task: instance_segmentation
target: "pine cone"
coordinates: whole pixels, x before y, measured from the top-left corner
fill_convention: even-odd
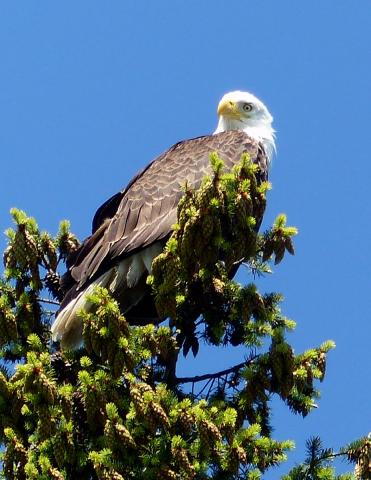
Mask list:
[[[37,429],[39,435],[41,439],[41,440],[45,440],[51,436],[52,434],[52,419],[50,414],[48,410],[44,409],[39,411],[39,417]]]
[[[200,208],[202,209],[209,208],[212,198],[216,196],[217,192],[216,193],[214,185],[208,182],[201,189],[198,193],[197,196],[197,200]]]
[[[95,467],[97,476],[99,480],[124,480],[124,477],[115,470],[111,469],[104,468],[99,466],[97,468],[97,466]]]
[[[116,471],[112,470],[109,473],[109,477],[107,477],[111,480],[124,480],[124,477]]]
[[[181,469],[185,471],[190,479],[194,477],[195,475],[195,471],[189,460],[187,452],[184,448],[178,447],[172,449],[172,453],[176,461],[179,465]]]
[[[84,398],[82,392],[75,391],[72,395],[72,414],[73,422],[75,426],[75,434],[77,442],[82,444],[86,433],[88,429],[87,418],[86,410],[84,404]]]
[[[167,255],[166,262],[164,268],[164,283],[170,286],[175,286],[176,281],[178,277],[178,275],[180,264],[179,259],[172,254],[171,255]]]
[[[61,473],[60,471],[55,468],[50,468],[48,472],[49,475],[51,480],[65,480],[65,478]]]
[[[162,283],[166,264],[168,256],[168,252],[163,252],[154,259],[152,265],[152,271],[153,275],[157,277]]]
[[[114,426],[115,432],[118,438],[120,443],[125,446],[129,446],[133,448],[137,447],[136,446],[135,442],[129,431],[124,425],[116,423]]]
[[[194,260],[194,245],[196,233],[195,230],[194,225],[198,220],[197,216],[196,218],[189,219],[185,225],[183,233],[181,237],[180,248],[180,252],[182,260],[187,262]]]
[[[103,342],[102,338],[99,334],[99,330],[98,327],[95,322],[91,322],[90,327],[90,339],[93,352],[99,357],[100,357],[102,352]]]
[[[237,472],[239,468],[240,463],[246,463],[247,459],[247,456],[245,451],[242,447],[238,446],[236,447],[232,447],[230,451],[230,453],[228,467],[232,472]]]
[[[68,360],[66,359],[61,351],[56,351],[50,355],[50,362],[57,379],[61,382],[66,381],[73,383],[76,381],[76,375],[74,372],[73,364]]]
[[[17,261],[15,256],[13,247],[10,245],[9,245],[4,252],[3,257],[3,261],[5,268],[13,269],[16,268]]]
[[[37,262],[39,254],[39,250],[36,242],[32,235],[25,228],[24,232],[24,236],[27,250],[27,254],[30,262],[34,266]]]
[[[195,420],[193,415],[188,412],[189,411],[183,410],[185,411],[182,411],[178,418],[179,422],[183,430],[188,433],[189,432],[194,428]]]
[[[165,467],[162,467],[157,477],[158,480],[176,480],[179,478],[177,474],[168,466],[163,466]]]
[[[326,369],[326,354],[323,352],[321,352],[318,358],[318,367],[322,374],[322,376],[320,380],[322,381],[325,375]]]
[[[217,442],[221,442],[222,438],[221,434],[217,426],[211,422],[207,420],[203,419],[199,423],[200,434],[203,439],[206,440],[206,444],[210,446],[212,446]]]
[[[8,381],[4,374],[0,371],[0,393],[5,399],[9,397],[10,393],[9,388]]]
[[[90,390],[86,393],[84,400],[86,413],[87,423],[88,423],[90,428],[94,431],[97,429],[98,425],[98,418],[99,411],[98,400],[96,397],[95,393]]]
[[[46,256],[47,257],[48,265],[47,266],[53,271],[55,271],[57,267],[58,260],[56,248],[54,243],[51,239],[47,234],[43,234],[41,238],[40,245],[43,252]]]
[[[11,445],[7,445],[7,447],[3,459],[3,473],[5,473],[5,478],[10,479],[25,478],[24,468],[27,462],[27,454],[26,450],[19,440],[15,438],[15,441],[12,441]]]
[[[250,216],[252,212],[252,208],[251,199],[249,195],[245,193],[238,195],[235,203],[236,209],[236,219],[238,227],[245,230],[247,226],[247,220],[249,216]]]
[[[371,440],[370,435],[369,437],[362,446],[357,454],[357,462],[355,468],[355,475],[357,479],[363,480],[367,480],[371,479]]]
[[[179,202],[177,209],[177,216],[180,227],[183,228],[189,217],[188,209],[193,206],[194,206],[194,195],[193,191],[188,190],[190,191],[186,192]]]
[[[5,476],[5,478],[14,479],[16,478],[14,474],[15,474],[14,469],[14,461],[13,457],[14,453],[14,449],[9,446],[7,446],[3,459],[3,468]]]
[[[16,318],[12,311],[10,309],[4,314],[3,319],[4,327],[6,330],[6,336],[2,337],[5,338],[9,341],[13,341],[17,340],[18,336],[18,334]],[[1,312],[0,315],[2,315]]]
[[[130,392],[136,411],[142,416],[144,416],[145,412],[145,405],[144,403],[142,394],[138,388],[132,388]]]
[[[63,436],[62,438],[62,434],[59,430],[54,438],[53,447],[54,458],[55,457],[57,464],[59,468],[63,468],[65,463],[65,446]]]
[[[50,269],[45,277],[45,285],[47,288],[57,300],[61,302],[62,301],[64,297],[64,293],[61,287],[60,280],[60,275],[54,271],[51,270]]]
[[[78,240],[74,235],[69,232],[61,239],[59,246],[60,251],[62,256],[65,258],[67,258],[72,254],[79,248],[80,244]]]
[[[209,240],[212,235],[214,228],[214,221],[213,217],[209,214],[205,214],[202,219],[201,230],[202,237],[201,235],[201,237],[204,243],[205,243]]]
[[[13,246],[15,257],[21,268],[25,268],[28,266],[37,264],[38,256],[39,252],[38,251],[37,243],[33,237],[27,230],[25,225],[20,224],[17,231],[15,235]]]
[[[57,398],[57,391],[56,387],[45,374],[46,373],[40,372],[37,377],[37,381],[40,391],[44,397],[48,404],[52,405],[56,402]]]
[[[114,378],[118,378],[122,375],[123,369],[125,365],[125,356],[123,352],[119,350],[115,355],[112,367]]]
[[[155,402],[150,402],[149,407],[150,414],[153,418],[157,424],[160,424],[164,426],[169,427],[169,421],[167,416],[164,410],[161,406],[161,405]]]
[[[116,443],[115,430],[111,420],[107,420],[105,426],[104,430],[104,434],[107,440],[108,445],[112,448],[116,446]]]

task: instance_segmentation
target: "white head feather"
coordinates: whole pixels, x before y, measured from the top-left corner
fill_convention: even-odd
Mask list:
[[[251,137],[263,144],[266,155],[270,161],[275,151],[275,132],[272,126],[273,118],[265,105],[256,97],[248,92],[234,91],[224,95],[219,103],[218,108],[219,122],[214,134],[230,130],[242,130]]]

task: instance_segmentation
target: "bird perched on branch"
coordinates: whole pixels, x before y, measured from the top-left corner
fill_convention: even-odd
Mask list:
[[[68,261],[68,271],[63,280],[69,287],[55,321],[51,328],[53,339],[61,341],[62,347],[71,348],[78,346],[82,337],[82,322],[77,313],[82,309],[88,311],[90,306],[87,297],[98,286],[107,288],[119,302],[122,311],[128,321],[135,324],[159,320],[146,281],[153,260],[162,250],[172,231],[172,225],[176,223],[177,205],[183,193],[182,187],[185,183],[192,188],[199,188],[203,177],[211,171],[209,157],[212,152],[218,152],[228,170],[239,163],[243,153],[248,153],[251,160],[259,166],[257,174],[259,182],[267,180],[268,169],[275,147],[272,117],[265,105],[250,92],[234,91],[223,96],[217,110],[219,118],[217,128],[213,134],[179,142],[155,159],[130,182],[127,187],[107,200],[97,211],[93,219],[92,233]]]

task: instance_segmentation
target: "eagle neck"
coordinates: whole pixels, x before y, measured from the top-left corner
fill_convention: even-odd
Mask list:
[[[224,118],[220,116],[219,122],[214,134],[220,133],[226,131],[234,130],[238,130],[242,131],[248,135],[255,140],[262,144],[269,161],[270,162],[276,149],[275,142],[275,132],[270,124],[260,124],[247,125],[238,120]]]

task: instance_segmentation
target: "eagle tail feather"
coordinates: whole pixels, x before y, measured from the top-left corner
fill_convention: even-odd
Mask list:
[[[102,275],[95,281],[89,285],[86,289],[81,292],[62,309],[58,314],[51,328],[52,337],[53,341],[61,340],[62,347],[68,349],[77,349],[82,343],[82,322],[80,316],[81,311],[89,312],[92,305],[88,298],[93,292],[96,287],[106,287],[111,280],[114,269],[111,269]]]

